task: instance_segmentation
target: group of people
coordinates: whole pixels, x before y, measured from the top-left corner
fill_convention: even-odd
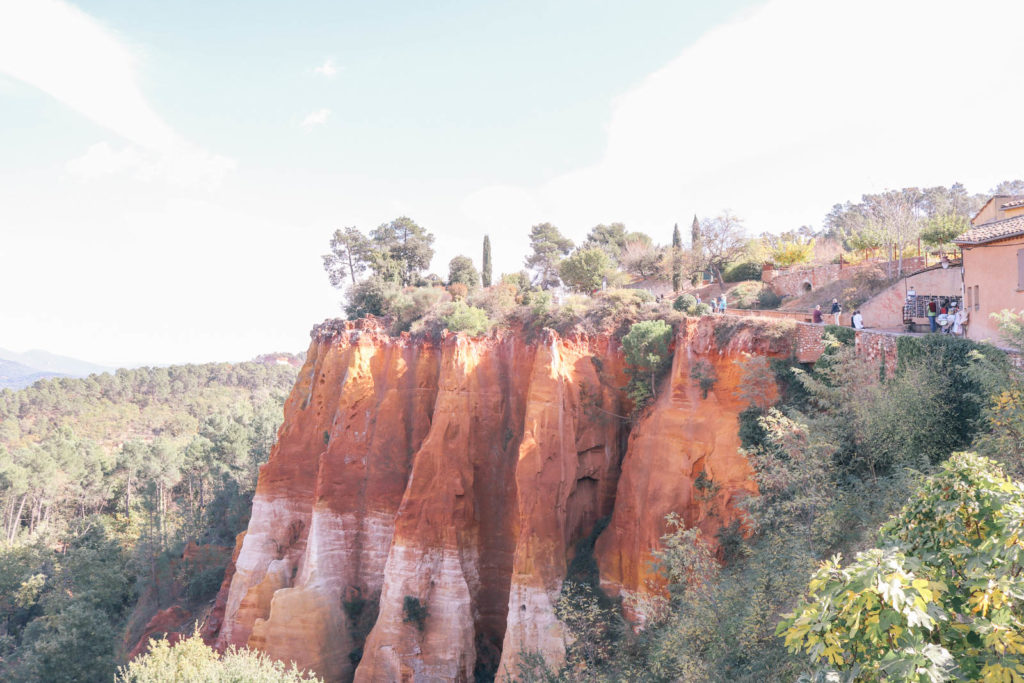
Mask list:
[[[951,334],[957,336],[966,336],[966,327],[969,321],[969,312],[966,307],[959,305],[956,299],[941,298],[937,300],[932,298],[925,304],[925,314],[929,322],[930,332],[941,332],[945,334]],[[913,316],[916,309],[917,294],[914,287],[910,286],[907,295],[907,305]]]
[[[969,313],[965,307],[957,305],[956,301],[942,299],[929,301],[926,308],[926,315],[929,322],[930,332],[940,331],[945,334],[951,334],[955,336],[966,336],[966,326],[969,321]]]
[[[708,304],[710,307],[712,313],[725,313],[727,306],[727,301],[725,293],[723,293],[718,297],[712,298]],[[696,303],[698,306],[703,302],[699,293],[695,294]]]
[[[829,314],[832,316],[834,325],[839,325],[842,311],[842,306],[835,297],[832,302]],[[863,329],[863,317],[859,309],[856,309],[851,318],[851,326],[857,329]],[[817,304],[812,314],[812,321],[816,324],[822,324],[824,321],[824,315],[821,309],[821,305]]]

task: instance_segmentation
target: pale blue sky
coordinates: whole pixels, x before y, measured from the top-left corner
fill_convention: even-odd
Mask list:
[[[159,2],[135,1],[83,2],[76,5],[123,39],[137,54],[139,86],[156,111],[185,138],[249,166],[392,176],[399,165],[404,176],[466,177],[492,182],[532,183],[601,158],[611,99],[670,60],[710,28],[755,2],[589,2],[582,0],[559,2]],[[3,108],[0,167],[11,169],[64,161],[70,144],[88,145],[98,134],[80,116],[28,88],[10,93],[15,106]],[[319,107],[331,109],[330,126],[313,138],[293,124]],[[330,58],[339,72],[328,80],[313,71]]]
[[[434,270],[444,275],[449,258],[463,252],[478,261],[482,234],[492,235],[498,272],[520,268],[530,224],[549,219],[578,240],[597,222],[622,221],[667,242],[673,224],[730,208],[746,220],[751,234],[819,223],[831,204],[889,187],[965,182],[973,192],[1022,174],[1018,122],[1022,95],[1005,87],[1023,53],[1014,29],[1024,17],[1019,1],[766,0],[759,2],[204,2],[0,0],[0,290],[10,294],[0,298],[0,348],[39,348],[105,363],[236,360],[273,350],[301,350],[313,323],[338,314],[339,293],[329,287],[319,262],[333,228],[352,225],[367,229],[405,213],[438,235]],[[1009,131],[1000,145],[990,143],[993,131]]]

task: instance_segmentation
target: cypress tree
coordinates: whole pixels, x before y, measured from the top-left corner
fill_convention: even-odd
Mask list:
[[[491,286],[492,278],[491,246],[490,243],[489,236],[485,234],[483,242],[483,254],[482,261],[481,278],[483,286],[487,287]]]
[[[681,240],[681,236],[678,224],[677,222],[674,226],[672,241],[672,282],[673,290],[676,294],[681,290],[682,280],[682,266],[681,251],[682,245]]]
[[[701,284],[703,280],[704,265],[703,256],[703,248],[700,228],[700,224],[696,215],[694,215],[691,230],[691,248],[694,264],[700,271],[696,276],[695,284]]]

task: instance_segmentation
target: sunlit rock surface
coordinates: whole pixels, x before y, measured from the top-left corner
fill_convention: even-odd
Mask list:
[[[741,377],[734,361],[748,352],[784,354],[784,342],[768,342],[741,328],[719,349],[713,332],[716,320],[688,321],[675,343],[672,373],[657,401],[630,430],[623,354],[611,335],[561,337],[550,331],[473,339],[451,334],[438,341],[387,336],[374,321],[331,321],[315,328],[306,363],[286,405],[278,441],[260,474],[248,531],[239,539],[233,575],[224,582],[215,610],[218,620],[203,633],[219,647],[248,645],[337,681],[473,680],[475,675],[514,674],[519,652],[540,652],[553,664],[565,656],[566,634],[553,612],[574,548],[603,517],[612,519],[595,547],[603,586],[610,591],[659,590],[655,582],[648,586],[650,553],[665,530],[664,515],[674,511],[710,535],[737,515],[732,506],[739,495],[755,491],[746,461],[738,454],[737,415],[745,406],[733,393]],[[697,359],[709,360],[720,378],[705,400],[689,372]],[[718,486],[714,495],[698,501],[693,483],[702,470]]]

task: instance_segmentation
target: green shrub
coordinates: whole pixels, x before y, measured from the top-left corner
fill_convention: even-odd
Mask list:
[[[408,331],[416,321],[436,316],[445,303],[452,299],[443,287],[418,287],[404,293],[395,299],[391,308],[395,321],[393,332]]]
[[[636,289],[634,290],[636,298],[643,303],[649,303],[654,301],[655,299],[654,295],[646,289]]]
[[[702,302],[695,307],[694,311],[694,315],[701,316],[710,315],[712,312],[710,305]]]
[[[492,320],[498,321],[503,319],[513,312],[517,304],[516,299],[518,292],[514,285],[502,282],[493,286],[476,290],[469,296],[468,303],[473,306],[484,309]]]
[[[735,264],[727,268],[723,273],[723,278],[725,282],[738,282],[752,280],[761,280],[762,271],[762,267],[760,263],[752,261],[748,261]]]
[[[456,332],[464,331],[473,336],[478,336],[483,334],[490,328],[491,324],[486,312],[482,309],[470,306],[461,301],[457,301],[453,305],[450,313],[443,317],[443,323],[449,331]]]
[[[193,574],[189,579],[185,589],[186,597],[192,602],[198,602],[215,596],[223,581],[226,566],[220,565],[205,568]]]
[[[678,311],[690,314],[694,313],[697,305],[696,299],[693,295],[687,294],[683,294],[676,298],[673,304],[673,308]]]
[[[420,632],[424,631],[426,619],[430,616],[426,605],[422,604],[419,598],[414,596],[406,595],[403,600],[404,623],[413,623]]]
[[[782,303],[782,297],[777,294],[770,288],[766,286],[761,289],[757,296],[757,307],[764,310],[775,309]]]
[[[764,445],[766,433],[760,422],[763,413],[756,405],[751,405],[739,413],[738,417],[739,427],[739,435],[742,448],[749,450]]]
[[[702,393],[702,398],[707,398],[709,392],[717,381],[718,378],[714,368],[707,360],[702,359],[693,365],[689,376],[696,381]]]
[[[946,452],[966,448],[980,423],[991,394],[1000,389],[1000,379],[1010,377],[1011,366],[1005,353],[993,346],[947,335],[936,335],[916,337],[904,336],[897,337],[897,377],[912,367],[925,366],[940,376],[942,383],[948,385],[950,410],[952,422],[945,431],[951,440],[945,444]]]
[[[758,282],[744,282],[732,288],[728,293],[728,303],[730,307],[744,309],[750,309],[755,307],[757,303],[759,295],[763,288],[762,284]]]
[[[637,290],[627,289],[609,289],[596,295],[592,299],[590,311],[588,315],[596,331],[614,331],[618,333],[625,331],[625,325],[630,324],[641,316],[642,300]]]
[[[152,641],[149,652],[133,660],[118,672],[116,683],[168,683],[172,681],[187,681],[215,683],[241,681],[256,683],[297,683],[301,681],[320,681],[316,676],[298,670],[294,663],[289,666],[271,659],[263,653],[244,649],[239,650],[231,648],[222,655],[206,645],[200,635],[196,634],[171,646],[166,639]]]
[[[391,314],[393,304],[401,295],[401,290],[397,284],[385,280],[377,276],[372,276],[351,286],[348,291],[348,302],[345,307],[346,315],[351,319],[363,318],[367,315],[384,316]]]
[[[590,309],[591,301],[589,297],[581,295],[569,295],[563,302],[552,314],[551,326],[560,331],[568,331],[585,322]]]
[[[540,316],[549,312],[552,305],[552,298],[551,293],[545,290],[535,289],[523,291],[520,296],[521,303],[526,307],[535,315]]]
[[[627,364],[627,373],[632,377],[626,391],[634,403],[637,412],[642,408],[655,396],[658,380],[671,368],[671,357],[669,353],[669,347],[672,337],[672,328],[660,319],[636,323],[632,325],[629,332],[621,341]]]
[[[855,340],[855,330],[850,327],[833,325],[829,324],[824,326],[824,333],[829,334],[842,344],[848,346],[853,345]]]
[[[530,278],[526,270],[513,273],[503,273],[499,279],[499,283],[511,286],[515,291],[517,296],[521,293],[531,288]]]

